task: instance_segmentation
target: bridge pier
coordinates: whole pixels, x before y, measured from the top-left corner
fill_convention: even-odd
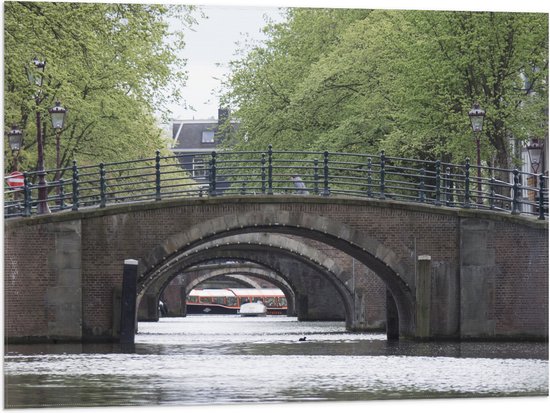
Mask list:
[[[397,306],[393,297],[389,290],[386,290],[386,335],[388,340],[397,340],[400,338],[399,325],[399,320]]]
[[[155,322],[159,320],[158,300],[158,296],[156,292],[146,292],[141,299],[139,303],[137,314],[138,321],[147,322]]]
[[[383,281],[370,269],[353,258],[349,257],[348,261],[347,270],[353,275],[345,284],[351,292],[353,303],[352,319],[350,326],[350,330],[355,331],[383,331],[386,327],[386,307],[385,298],[386,287]]]
[[[368,331],[367,313],[368,315],[367,306],[367,292],[362,289],[357,289],[352,292],[353,300],[353,304],[352,319],[350,329],[352,331]]]
[[[423,339],[427,339],[431,337],[431,328],[430,324],[431,310],[431,295],[432,289],[431,276],[431,257],[427,255],[422,255],[417,258],[416,287],[416,338]]]
[[[137,275],[137,260],[129,259],[124,262],[121,298],[120,336],[120,344],[133,344],[135,340],[136,326],[137,322],[136,317],[136,297]]]
[[[341,298],[330,285],[328,281],[319,276],[313,271],[305,266],[300,266],[299,270],[303,272],[306,276],[304,277],[297,294],[297,301],[296,312],[299,321],[343,321],[346,317],[344,304]]]

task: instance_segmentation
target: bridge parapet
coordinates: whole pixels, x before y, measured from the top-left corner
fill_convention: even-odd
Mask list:
[[[435,161],[390,157],[383,152],[376,155],[333,152],[275,151],[270,145],[267,151],[220,151],[211,153],[203,183],[191,179],[186,171],[193,168],[181,155],[161,156],[159,152],[152,158],[80,167],[75,162],[71,168],[46,171],[48,198],[38,199],[37,171],[25,172],[24,186],[4,190],[4,217],[9,218],[36,214],[39,204],[47,204],[51,212],[77,211],[83,208],[103,208],[113,205],[180,198],[290,194],[325,197],[333,195],[388,200],[396,200],[445,207],[495,211],[533,215],[542,220],[548,215],[548,177],[514,170],[472,166],[467,159],[462,165]]]

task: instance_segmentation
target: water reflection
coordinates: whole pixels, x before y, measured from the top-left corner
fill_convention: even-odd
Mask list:
[[[185,318],[163,319],[158,323],[140,323],[135,346],[129,348],[110,344],[30,345],[6,346],[5,366],[7,407],[63,406],[87,406],[212,404],[324,400],[367,400],[371,399],[521,395],[548,395],[548,346],[544,343],[488,343],[484,342],[444,343],[387,342],[382,334],[354,334],[346,332],[343,323],[327,322],[299,322],[289,317],[269,317],[258,319],[246,319],[230,316],[192,316]],[[297,340],[302,336],[308,337],[304,343]]]

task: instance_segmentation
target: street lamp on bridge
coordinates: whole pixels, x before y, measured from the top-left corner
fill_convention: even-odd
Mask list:
[[[37,213],[40,214],[50,213],[50,212],[47,202],[47,189],[45,177],[46,175],[44,163],[44,143],[42,130],[40,104],[44,98],[42,91],[46,61],[42,61],[36,57],[35,57],[27,71],[28,78],[30,83],[36,85],[38,89],[34,96],[36,105],[36,132],[38,157],[37,161],[38,191],[38,198]]]
[[[49,112],[51,116],[52,126],[56,132],[56,169],[60,169],[60,133],[64,126],[65,118],[67,111],[64,107],[62,107],[59,101],[56,101],[55,106],[49,109]],[[58,171],[56,174],[60,172]]]
[[[51,212],[47,203],[47,187],[45,178],[46,174],[44,162],[44,134],[42,130],[42,125],[40,105],[45,97],[42,90],[46,62],[35,57],[27,70],[27,74],[29,82],[39,87],[34,95],[36,106],[36,130],[38,157],[37,162],[38,190],[38,197],[37,214],[46,214]],[[51,116],[52,126],[56,132],[56,175],[55,180],[59,179],[60,170],[60,133],[64,126],[65,118],[67,111],[57,100],[55,106],[48,110]]]
[[[20,150],[22,146],[23,138],[23,132],[16,124],[12,124],[12,129],[8,133],[8,139],[10,148],[12,152],[13,160],[13,171],[17,171],[18,165],[18,155]]]
[[[468,113],[471,123],[472,129],[474,133],[476,140],[477,160],[478,200],[478,204],[482,204],[481,190],[482,192],[481,175],[481,165],[480,142],[480,133],[482,132],[485,114],[485,112],[480,106],[478,102],[474,102],[472,109]]]
[[[529,140],[524,147],[526,148],[529,161],[531,167],[532,175],[527,177],[527,186],[533,188],[537,188],[539,184],[538,180],[538,176],[539,168],[543,173],[544,169],[544,142],[538,139],[534,138]],[[529,191],[528,195],[530,201],[535,202],[537,201],[537,197],[533,191]]]
[[[540,167],[543,166],[543,154],[544,144],[538,139],[531,139],[526,145],[527,152],[528,154],[529,160],[533,174],[536,176],[538,172]]]

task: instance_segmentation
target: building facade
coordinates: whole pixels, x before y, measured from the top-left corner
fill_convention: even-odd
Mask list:
[[[197,120],[172,120],[172,145],[171,150],[178,158],[184,169],[188,171],[190,176],[207,192],[208,186],[209,162],[211,158],[211,153],[216,150],[222,142],[229,138],[238,128],[239,124],[231,120],[228,109],[219,108],[217,119]],[[221,192],[227,185],[222,176],[218,176],[216,189]]]

